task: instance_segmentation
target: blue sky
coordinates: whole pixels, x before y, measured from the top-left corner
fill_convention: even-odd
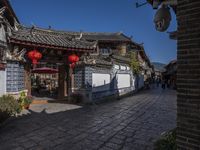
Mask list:
[[[47,28],[50,26],[54,29],[63,30],[73,31],[77,31],[106,32],[118,32],[120,31],[129,36],[132,36],[134,41],[138,43],[144,43],[145,50],[151,61],[155,61],[160,62],[167,63],[171,60],[176,59],[176,41],[169,39],[169,36],[166,32],[164,33],[157,32],[154,27],[153,21],[153,17],[155,12],[150,5],[147,5],[139,8],[135,8],[135,4],[136,0],[10,0],[14,10],[20,21],[24,25],[30,26],[33,24],[40,27]],[[171,10],[172,14],[172,21],[168,31],[172,31],[176,30],[176,19],[174,14]],[[137,0],[140,2],[144,2],[146,0]]]

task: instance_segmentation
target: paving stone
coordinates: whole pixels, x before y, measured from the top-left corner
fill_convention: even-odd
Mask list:
[[[13,147],[13,150],[26,150],[22,147],[20,146],[18,147]]]
[[[123,139],[119,139],[114,137],[112,139],[111,138],[109,142],[111,142],[115,144],[121,145],[124,141]]]
[[[106,143],[105,146],[115,150],[118,149],[122,148],[120,147],[122,146],[114,143],[108,142],[110,143]]]
[[[32,107],[29,115],[20,116],[7,123],[6,126],[0,127],[0,150],[20,149],[53,150],[61,150],[72,149],[76,150],[80,149],[85,150],[94,150],[98,149],[103,150],[118,149],[129,150],[138,150],[153,149],[153,143],[159,138],[162,133],[170,130],[176,127],[176,92],[171,90],[162,91],[158,89],[151,89],[153,90],[143,91],[134,95],[134,96],[115,101],[99,104],[100,105],[79,107],[75,106],[72,108],[80,108],[68,111],[67,109],[72,107],[70,104],[54,104],[36,105]],[[48,113],[41,110],[46,109]],[[66,110],[62,109],[67,108]]]
[[[114,150],[111,148],[106,146],[102,146],[104,147],[99,148],[99,150]]]
[[[32,147],[37,146],[37,144],[36,143],[32,141],[27,141],[29,142],[22,143],[23,147],[26,149],[28,149]]]
[[[120,139],[121,140],[125,140],[126,138],[126,136],[122,134],[117,134],[113,136],[115,137],[114,138]]]
[[[39,142],[44,140],[44,137],[42,137],[39,135],[35,135],[31,137],[28,137],[35,142],[38,143],[39,143]]]

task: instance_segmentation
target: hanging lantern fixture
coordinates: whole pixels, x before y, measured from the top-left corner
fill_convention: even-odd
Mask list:
[[[68,57],[68,62],[70,62],[70,67],[73,68],[75,67],[75,63],[79,61],[79,57],[77,55],[73,54],[69,56]]]
[[[38,63],[38,59],[39,61],[42,57],[42,54],[40,52],[36,50],[31,50],[33,51],[28,52],[28,58],[32,60],[33,65],[39,64]]]

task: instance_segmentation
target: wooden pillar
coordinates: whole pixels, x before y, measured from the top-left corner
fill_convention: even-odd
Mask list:
[[[67,70],[68,70],[67,74],[68,72],[68,79],[67,77],[68,83],[68,94],[69,96],[72,92],[73,84],[73,69],[70,67],[69,66]]]
[[[28,90],[27,94],[30,95],[31,95],[31,68],[30,64],[25,64],[24,67],[24,71],[25,69],[24,75],[25,89]]]
[[[59,66],[59,73],[58,86],[59,84],[58,91],[58,99],[62,99],[60,100],[64,99],[65,96],[67,96],[67,91],[66,76],[66,70],[64,65],[60,65],[62,66]]]

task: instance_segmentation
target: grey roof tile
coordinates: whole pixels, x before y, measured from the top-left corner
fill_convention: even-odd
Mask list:
[[[10,35],[11,42],[15,43],[16,41],[20,41],[30,43],[40,44],[49,45],[57,47],[70,48],[85,49],[94,50],[94,49],[96,46],[96,42],[91,42],[84,40],[79,40],[73,39],[73,37],[69,34],[64,34],[63,32],[59,32],[50,30],[38,29],[40,28],[34,28],[20,27],[18,31],[14,31],[12,35],[11,37]]]

